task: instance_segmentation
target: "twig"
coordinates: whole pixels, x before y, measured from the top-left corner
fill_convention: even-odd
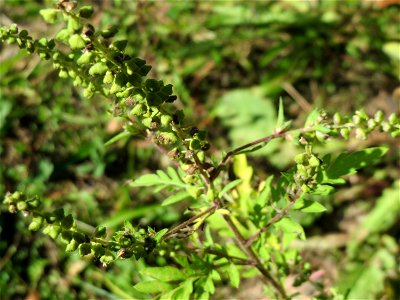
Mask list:
[[[173,228],[165,234],[162,238],[162,240],[164,240],[170,237],[174,234],[178,232],[182,229],[184,228],[195,221],[195,220],[213,212],[213,211],[217,209],[217,207],[218,206],[214,205],[212,206],[203,212],[199,214],[192,217],[186,221],[180,224]]]
[[[284,131],[280,131],[268,136],[259,139],[236,148],[228,152],[223,159],[213,171],[210,177],[210,181],[212,181],[218,176],[221,171],[223,167],[227,162],[230,157],[235,155],[241,151],[242,151],[248,148],[253,147],[259,144],[263,143],[267,143],[271,141],[272,139],[284,137],[288,133]]]
[[[295,196],[291,199],[290,195],[288,196],[290,201],[288,205],[279,213],[269,220],[267,224],[266,224],[258,231],[245,242],[245,247],[250,247],[256,239],[272,225],[280,220],[285,216],[286,216],[291,208],[295,203],[299,197],[301,193],[301,189],[299,188],[296,192]]]
[[[305,112],[310,112],[312,108],[312,107],[309,103],[297,90],[291,83],[285,82],[283,85],[284,90],[292,97]]]
[[[267,284],[271,284],[277,291],[282,299],[286,299],[288,298],[284,289],[280,283],[274,279],[267,269],[264,267],[259,259],[251,248],[246,246],[246,240],[238,230],[236,226],[233,221],[229,215],[222,215],[230,228],[234,234],[239,243],[239,244],[242,249],[250,258],[254,263],[254,265],[260,272],[264,277]]]

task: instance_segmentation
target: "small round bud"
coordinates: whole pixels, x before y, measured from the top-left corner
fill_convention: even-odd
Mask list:
[[[17,204],[17,208],[19,211],[23,211],[27,209],[28,208],[28,204],[24,201],[18,201]]]
[[[352,120],[355,125],[359,125],[361,122],[361,117],[358,115],[353,115]]]
[[[342,117],[339,113],[335,113],[333,117],[334,124],[336,125],[340,125],[342,122]]]
[[[344,128],[340,129],[340,134],[345,140],[349,139],[350,134],[350,130],[347,128]]]
[[[310,160],[309,158],[309,163],[310,167],[318,167],[321,163],[319,159],[314,155],[311,155]]]
[[[380,110],[376,112],[374,116],[374,120],[379,124],[384,120],[384,113]]]
[[[294,161],[298,164],[303,165],[307,162],[308,158],[308,154],[306,153],[300,153],[295,156]]]
[[[355,137],[358,139],[365,140],[367,139],[367,135],[364,129],[360,128],[357,128],[355,132]]]
[[[82,257],[83,256],[90,254],[92,249],[91,250],[91,246],[90,243],[83,243],[79,245],[79,253]]]

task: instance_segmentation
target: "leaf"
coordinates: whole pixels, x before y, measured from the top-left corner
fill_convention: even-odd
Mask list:
[[[159,231],[155,234],[154,239],[155,241],[159,242],[164,235],[168,232],[168,228],[165,228]]]
[[[338,158],[334,162],[328,169],[326,172],[327,180],[324,180],[323,183],[328,183],[332,182],[331,179],[339,179],[341,176],[353,174],[359,169],[375,163],[389,150],[385,147],[375,147],[373,148],[369,148],[359,151],[352,153],[344,153],[340,154]]]
[[[362,223],[362,228],[366,229],[370,232],[381,232],[387,230],[391,227],[394,226],[399,219],[400,213],[400,195],[399,191],[400,187],[400,181],[398,181],[390,188],[385,190],[382,196],[377,200],[376,204],[373,209],[365,218]]]
[[[164,206],[165,206],[169,205],[174,204],[183,200],[189,197],[191,197],[188,192],[184,191],[181,191],[167,198],[163,201],[161,205]]]
[[[165,266],[163,267],[149,267],[142,270],[139,272],[144,276],[148,276],[158,280],[166,282],[175,281],[181,280],[185,278],[185,276],[183,272],[177,268],[169,266]]]
[[[131,185],[135,187],[152,186],[158,186],[160,190],[170,187],[174,189],[185,189],[186,185],[175,170],[171,168],[168,169],[168,174],[161,170],[157,171],[157,174],[147,174],[140,177],[134,181]]]
[[[335,188],[333,186],[329,185],[318,185],[312,189],[309,193],[309,194],[316,195],[329,195],[334,193],[335,192]]]
[[[130,132],[126,131],[122,131],[124,132],[121,132],[116,135],[109,140],[103,145],[108,146],[120,140],[130,136]]]
[[[49,9],[41,9],[39,12],[39,13],[47,23],[55,23],[57,19],[58,13],[61,11],[57,9],[47,8]]]
[[[238,270],[238,269],[235,264],[231,263],[229,266],[228,272],[230,283],[233,287],[238,288],[240,283],[240,274]]]
[[[133,287],[138,291],[144,293],[154,293],[165,292],[170,291],[173,287],[174,286],[166,282],[157,280],[153,280],[151,281],[143,281],[138,283]]]
[[[281,96],[279,99],[279,104],[278,115],[276,125],[275,127],[278,128],[282,128],[284,124],[284,110],[282,98]]]
[[[301,209],[302,212],[311,213],[319,213],[327,210],[323,205],[318,202],[314,201],[306,200],[304,201],[304,205]]]
[[[226,194],[228,192],[234,188],[243,181],[241,180],[243,179],[237,179],[229,183],[223,188],[219,194],[219,198],[223,198],[221,197]]]
[[[303,227],[298,223],[294,222],[293,220],[288,217],[284,217],[276,223],[274,225],[281,229],[283,232],[288,233],[294,234],[300,237],[300,239],[305,240],[305,235]]]

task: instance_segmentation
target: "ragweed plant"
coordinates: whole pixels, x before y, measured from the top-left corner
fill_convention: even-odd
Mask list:
[[[363,140],[374,130],[385,132],[395,138],[400,134],[400,120],[395,114],[386,117],[380,110],[373,117],[360,110],[348,117],[337,114],[331,117],[319,108],[310,113],[302,128],[293,129],[290,122],[285,122],[282,101],[274,133],[216,156],[209,151],[213,144],[207,137],[207,131],[192,125],[174,104],[178,97],[173,94],[173,86],[147,76],[151,68],[143,59],[129,56],[125,51],[127,40],[114,40],[118,27],[98,29],[89,22],[94,10],[91,6],[77,7],[76,3],[63,0],[58,2],[57,7],[42,10],[41,14],[46,22],[64,24],[54,39],[44,37],[36,39],[15,24],[0,28],[0,40],[16,45],[32,54],[38,54],[41,59],[51,61],[61,78],[70,78],[74,86],[81,87],[85,97],[92,98],[96,93],[108,98],[113,115],[124,120],[124,130],[106,144],[111,144],[123,138],[140,135],[148,139],[174,162],[175,168],[170,167],[132,180],[129,185],[138,188],[153,187],[155,193],[165,190],[170,194],[159,205],[166,206],[187,200],[189,204],[187,208],[192,216],[174,227],[156,231],[151,228],[144,229],[129,222],[111,235],[101,223],[92,230],[79,226],[79,222],[61,208],[48,211],[42,208],[40,196],[25,194],[19,191],[8,193],[3,201],[11,213],[21,212],[30,219],[29,229],[35,231],[41,230],[53,239],[60,239],[66,246],[66,252],[78,251],[81,256],[93,257],[105,266],[119,259],[145,258],[152,254],[167,257],[169,265],[162,267],[145,267],[140,271],[147,279],[136,284],[135,289],[144,295],[168,299],[208,299],[215,291],[215,284],[227,279],[233,287],[238,287],[243,277],[258,276],[264,281],[267,295],[284,300],[293,297],[284,286],[288,275],[295,275],[294,287],[310,280],[310,267],[291,244],[294,239],[305,239],[304,230],[294,216],[295,213],[319,213],[326,210],[316,196],[333,194],[337,185],[345,184],[345,177],[377,162],[387,151],[386,147],[365,148],[351,153],[343,153],[336,157],[330,154],[321,156],[315,148],[334,138],[348,139],[351,135]],[[275,139],[283,139],[302,148],[302,152],[293,158],[294,166],[276,178],[270,176],[256,188],[252,183],[253,169],[247,162],[245,154],[259,150]],[[231,166],[237,178],[232,180],[228,173]]]

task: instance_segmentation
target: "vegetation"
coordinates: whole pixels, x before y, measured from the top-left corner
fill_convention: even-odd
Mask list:
[[[322,299],[394,299],[399,297],[398,232],[400,209],[397,139],[400,133],[398,81],[400,77],[398,7],[383,2],[379,5],[357,1],[192,2],[157,1],[81,3],[61,0],[46,7],[36,2],[5,1],[0,32],[1,56],[0,193],[4,197],[0,222],[0,289],[2,298],[10,299],[27,296],[45,298],[170,299],[249,298],[288,299],[304,297]]]

